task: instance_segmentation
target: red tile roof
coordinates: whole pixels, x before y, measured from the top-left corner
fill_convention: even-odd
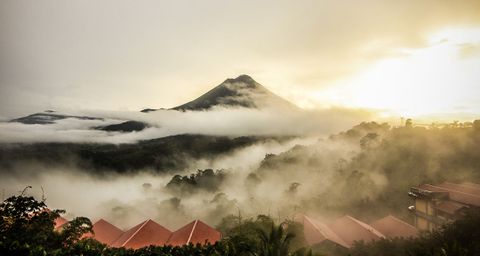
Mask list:
[[[362,240],[368,242],[386,237],[382,233],[377,230],[369,225],[358,220],[350,216],[346,215],[338,219],[331,223],[328,227],[334,232],[344,241],[351,247],[353,245],[354,241],[358,241]]]
[[[458,184],[447,182],[445,182],[438,185],[436,186],[444,188],[458,191],[474,195],[480,196],[480,185],[472,183],[466,184]]]
[[[214,243],[220,240],[222,236],[220,232],[211,227],[199,220],[196,220],[182,227],[176,231],[172,233],[172,234],[168,240],[167,244],[175,246],[180,246],[191,243],[194,244],[200,243],[201,244],[210,243]]]
[[[466,186],[475,188],[480,189],[480,184],[478,184],[470,182],[465,182],[461,184],[464,186]]]
[[[434,206],[435,208],[436,209],[449,214],[453,215],[459,210],[465,207],[467,207],[466,205],[452,201],[446,201],[439,203],[440,204]]]
[[[372,227],[379,231],[384,235],[389,238],[398,237],[413,237],[417,236],[418,231],[415,227],[391,215],[389,215],[370,224]]]
[[[152,220],[147,220],[130,229],[125,232],[116,240],[110,245],[113,247],[123,247],[135,249],[151,245],[161,246],[165,245],[172,232],[157,223]]]
[[[480,193],[471,193],[463,192],[467,189],[465,188],[459,191],[458,187],[454,189],[451,185],[442,183],[444,184],[437,185],[425,184],[418,186],[418,188],[431,191],[434,192],[448,192],[450,200],[465,204],[477,206],[480,206]]]
[[[152,220],[147,220],[133,227],[125,232],[103,219],[101,219],[94,223],[92,227],[94,234],[88,233],[81,238],[91,237],[100,242],[113,247],[123,247],[135,249],[151,245],[160,246],[167,245],[182,246],[190,243],[194,244],[201,243],[199,244],[214,243],[221,240],[223,234],[198,219],[182,227],[176,231],[172,232],[159,224]],[[69,221],[62,217],[58,217],[55,221],[55,230],[60,230]]]
[[[325,224],[320,222],[305,215],[303,215],[296,219],[303,224],[304,230],[304,235],[306,240],[309,245],[313,245],[322,243],[328,241],[335,243],[346,248],[349,248],[349,245],[344,241],[336,234]]]
[[[93,228],[94,234],[89,233],[84,236],[85,237],[91,237],[100,242],[109,245],[119,238],[124,232],[123,231],[112,224],[102,219],[99,220],[93,224]]]
[[[59,217],[55,219],[54,224],[54,229],[57,230],[61,229],[63,225],[64,225],[69,222],[68,221],[68,220],[60,216]]]

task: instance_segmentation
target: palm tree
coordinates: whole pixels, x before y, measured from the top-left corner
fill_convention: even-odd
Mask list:
[[[272,223],[271,228],[269,233],[262,229],[257,229],[258,234],[260,239],[260,244],[258,252],[254,254],[260,256],[289,256],[289,249],[290,241],[296,236],[292,233],[286,232],[283,224],[276,226]]]

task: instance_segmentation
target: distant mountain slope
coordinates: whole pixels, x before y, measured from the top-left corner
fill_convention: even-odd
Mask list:
[[[247,75],[242,75],[234,79],[230,78],[201,96],[185,104],[172,108],[172,110],[177,110],[184,111],[188,110],[195,111],[207,110],[217,106],[230,107],[259,108],[258,109],[269,107],[279,109],[297,109],[295,105],[276,95]],[[155,111],[154,109],[145,109],[141,112],[148,112]]]
[[[37,113],[11,120],[9,122],[16,122],[26,124],[39,124],[43,125],[54,124],[58,121],[63,119],[72,118],[82,120],[98,120],[103,121],[106,119],[95,117],[70,115],[58,114],[54,111],[48,110],[44,112]],[[116,124],[104,125],[91,128],[93,129],[106,131],[119,132],[126,132],[141,131],[150,126],[144,122],[134,121],[125,121]]]
[[[95,129],[99,130],[117,132],[126,132],[141,131],[148,127],[149,127],[149,125],[143,122],[133,121],[127,121],[121,123],[103,126],[95,127]]]
[[[93,170],[97,173],[112,171],[121,173],[149,169],[160,173],[169,171],[182,170],[188,167],[193,159],[213,158],[228,154],[235,150],[259,143],[274,141],[282,142],[291,139],[290,137],[264,137],[258,136],[238,137],[195,135],[184,134],[143,141],[133,144],[122,144],[118,145],[110,144],[75,143],[46,143],[24,144],[19,143],[11,144],[0,144],[0,172],[7,172],[18,164],[32,162],[43,163],[47,165],[54,165],[71,164],[72,160],[80,166],[88,170]]]
[[[54,111],[49,110],[44,112],[32,114],[27,116],[11,120],[10,122],[17,122],[25,124],[52,124],[56,122],[58,120],[60,120],[68,118],[72,118],[84,120],[105,120],[102,118],[93,117],[85,116],[81,116],[67,115],[57,114],[56,115]]]
[[[153,112],[154,111],[163,109],[164,108],[159,109],[147,108],[140,111],[144,113]]]

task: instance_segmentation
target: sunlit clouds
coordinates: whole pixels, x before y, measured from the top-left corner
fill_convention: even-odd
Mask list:
[[[303,108],[350,107],[381,111],[388,116],[435,116],[456,114],[471,117],[479,113],[479,97],[475,86],[479,81],[475,72],[479,59],[480,2],[476,0],[454,1],[351,1],[344,3],[329,0],[309,1],[148,1],[112,0],[94,4],[82,1],[45,0],[41,1],[7,0],[0,2],[0,118],[7,119],[48,109],[63,110],[106,110],[137,111],[144,108],[174,107],[197,97],[230,77],[247,74],[272,91]]]
[[[316,92],[314,96],[319,102],[354,107],[360,107],[379,110],[385,114],[400,116],[425,117],[431,114],[444,114],[467,113],[473,116],[480,112],[480,72],[480,56],[473,48],[480,44],[480,28],[452,28],[437,32],[428,37],[429,46],[419,48],[404,48],[396,49],[392,57],[382,59],[373,64],[365,70]]]

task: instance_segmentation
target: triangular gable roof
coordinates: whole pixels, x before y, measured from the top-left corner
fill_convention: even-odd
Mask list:
[[[113,247],[123,247],[135,249],[151,245],[161,246],[165,245],[172,232],[152,220],[147,220],[130,229],[125,232],[116,240],[110,245]]]
[[[175,246],[180,246],[185,245],[190,243],[195,244],[199,243],[201,244],[210,243],[212,244],[220,240],[222,236],[220,232],[211,227],[199,220],[196,220],[188,224],[173,232],[168,241],[167,244]]]
[[[58,216],[54,221],[54,225],[53,227],[55,231],[57,231],[61,230],[62,226],[69,222],[68,220],[60,216]],[[45,208],[41,211],[36,213],[29,213],[28,216],[30,218],[34,217],[37,214],[45,212],[50,213],[51,213],[51,210],[49,208]]]
[[[389,215],[370,224],[372,227],[379,231],[384,235],[389,238],[400,237],[414,237],[418,235],[418,230],[413,226],[391,215]]]
[[[109,245],[119,238],[124,232],[120,229],[112,224],[103,219],[101,219],[94,223],[92,228],[94,232],[94,234],[89,233],[84,236],[85,237],[91,237],[100,242]]]
[[[54,220],[54,229],[57,230],[61,229],[63,225],[64,225],[69,222],[68,220],[60,216],[58,217]]]
[[[306,240],[309,245],[313,245],[321,243],[325,241],[330,241],[346,248],[349,248],[349,245],[344,241],[327,226],[323,223],[317,220],[311,218],[305,215],[303,215],[296,219],[302,223],[304,228],[304,235]]]
[[[344,241],[350,246],[353,246],[354,241],[358,241],[362,240],[366,242],[377,240],[381,238],[386,238],[383,234],[374,228],[369,225],[354,218],[348,215],[345,215],[331,223],[328,227],[340,237]]]

